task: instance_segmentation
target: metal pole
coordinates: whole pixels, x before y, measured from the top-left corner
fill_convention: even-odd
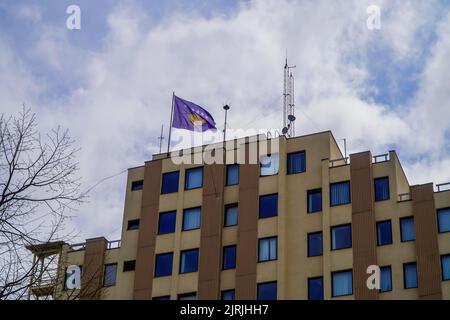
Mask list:
[[[173,91],[172,103],[171,112],[169,127],[168,145],[167,146],[167,153],[169,153],[170,149],[171,136],[172,124],[173,120],[174,102],[175,95]]]
[[[344,153],[345,163],[347,163],[347,151],[346,140],[345,138],[343,139],[344,143]]]
[[[224,123],[223,138],[224,143],[226,141],[226,137],[227,121],[227,113],[230,108],[228,105],[226,105],[222,108],[225,110],[225,119]]]
[[[162,148],[162,142],[164,138],[163,137],[163,131],[164,125],[161,126],[161,131],[159,139],[160,140],[159,149],[159,154],[161,154]]]

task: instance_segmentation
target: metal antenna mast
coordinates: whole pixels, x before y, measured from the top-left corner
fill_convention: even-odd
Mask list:
[[[290,70],[297,66],[289,66],[286,58],[284,69],[284,78],[283,101],[283,126],[282,133],[289,137],[295,136],[295,128],[294,124],[295,118],[294,87],[294,78]]]

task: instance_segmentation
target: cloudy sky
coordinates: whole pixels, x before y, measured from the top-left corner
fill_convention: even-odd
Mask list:
[[[229,128],[281,128],[283,66],[287,50],[290,63],[295,65],[297,116],[296,130],[298,135],[331,129],[337,139],[346,138],[349,152],[369,150],[376,154],[396,149],[411,183],[450,182],[450,1],[349,0],[297,1],[274,0],[254,1],[212,0],[119,1],[115,0],[31,0],[27,1],[1,0],[0,5],[0,112],[15,114],[24,102],[36,112],[42,131],[59,125],[68,128],[82,150],[79,155],[83,188],[87,189],[102,179],[143,163],[159,150],[158,137],[161,125],[168,123],[172,92],[206,107],[219,123],[223,123],[222,104],[230,103]],[[125,189],[126,174],[121,174],[102,183],[91,192],[89,202],[80,207],[71,223],[80,231],[80,239],[102,235],[111,240],[119,237]],[[73,3],[81,8],[81,30],[68,30],[66,8]],[[366,23],[368,16],[366,10],[370,4],[381,7],[381,30],[368,30]]]

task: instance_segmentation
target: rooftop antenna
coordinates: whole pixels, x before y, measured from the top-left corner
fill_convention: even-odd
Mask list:
[[[294,78],[292,74],[291,69],[296,68],[296,66],[288,66],[287,53],[286,57],[284,69],[284,77],[283,100],[283,126],[282,133],[288,137],[292,137],[295,136],[295,127],[294,123],[296,119],[295,114],[294,89]]]
[[[161,132],[159,138],[158,136],[158,140],[160,140],[159,145],[159,154],[161,154],[162,150],[162,143],[164,139],[163,133],[164,125],[162,125],[161,128]]]

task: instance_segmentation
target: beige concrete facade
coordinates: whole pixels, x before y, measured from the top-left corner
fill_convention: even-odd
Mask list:
[[[287,139],[283,136],[275,139],[279,142],[279,172],[275,175],[255,178],[256,195],[278,194],[278,215],[274,217],[245,221],[248,226],[254,225],[257,231],[253,233],[240,226],[239,222],[246,213],[238,209],[238,225],[224,228],[220,231],[220,247],[238,245],[237,269],[217,270],[220,292],[215,292],[218,298],[221,291],[236,289],[238,277],[244,276],[249,292],[241,291],[243,297],[255,297],[257,283],[277,281],[277,299],[308,299],[308,278],[323,277],[323,299],[355,299],[355,294],[332,298],[332,272],[352,269],[355,283],[354,267],[360,267],[357,261],[365,261],[359,256],[355,257],[354,245],[350,248],[332,251],[330,227],[355,223],[353,203],[330,207],[330,183],[352,181],[351,171],[352,161],[345,160],[331,132],[324,132],[315,134]],[[204,204],[203,188],[188,190],[184,189],[186,169],[200,166],[192,164],[174,164],[167,155],[155,155],[151,163],[161,161],[160,174],[179,170],[179,183],[178,192],[158,196],[158,212],[176,211],[175,233],[161,235],[155,234],[147,235],[154,238],[154,254],[173,252],[172,276],[154,277],[153,273],[140,269],[139,279],[147,276],[146,281],[151,281],[151,290],[142,295],[136,295],[136,271],[123,271],[124,261],[138,260],[135,265],[140,265],[140,259],[155,259],[141,250],[139,233],[154,230],[142,224],[143,196],[145,190],[132,191],[132,182],[144,180],[144,189],[153,183],[153,178],[145,175],[145,166],[129,169],[128,174],[120,247],[113,249],[106,247],[102,264],[118,263],[115,285],[100,289],[99,299],[147,299],[166,296],[176,300],[179,294],[197,293],[199,289],[199,272],[179,274],[180,251],[211,245],[209,238],[202,238],[202,229],[182,231],[183,210],[187,208],[200,207]],[[418,261],[417,241],[401,242],[400,219],[414,215],[414,202],[411,198],[411,189],[395,151],[390,151],[386,156],[371,158],[370,173],[372,178],[389,177],[389,200],[371,202],[375,222],[390,220],[392,227],[392,244],[383,246],[374,245],[377,264],[381,266],[392,266],[392,291],[376,294],[377,299],[420,299],[419,289],[404,289],[403,264]],[[253,251],[258,239],[276,236],[278,240],[277,260],[259,263],[251,259],[245,262],[245,266],[239,262],[240,254]],[[223,204],[222,209],[201,214],[216,214],[223,222],[224,206],[236,203],[250,209],[255,207],[255,196],[243,197],[246,188],[239,185],[226,186],[223,180],[224,187],[218,198]],[[68,265],[84,265],[87,259],[85,253],[89,248],[77,250],[68,245],[64,249],[60,267],[63,271]],[[287,175],[287,154],[304,150],[306,154],[306,172]],[[323,255],[308,258],[307,234],[321,231],[323,238]],[[322,189],[322,211],[313,213],[307,213],[307,191]],[[439,255],[450,254],[450,233],[439,233],[434,230],[437,239]],[[433,192],[435,210],[450,207],[450,191]],[[440,281],[440,292],[443,299],[450,299],[450,281]],[[56,297],[63,298],[74,294],[63,288],[63,278],[59,278]],[[142,219],[138,230],[127,230],[128,220]],[[229,156],[238,154],[235,146],[226,149]],[[261,142],[247,142],[247,146],[259,145],[267,140],[262,138]],[[195,148],[194,152],[199,155],[202,148]],[[183,157],[188,158],[188,150],[184,150]],[[436,219],[435,211],[428,219]],[[239,246],[245,246],[245,251],[239,251]],[[154,188],[161,189],[158,176],[158,185]],[[368,228],[377,228],[369,223]],[[418,274],[428,271],[418,270]]]

